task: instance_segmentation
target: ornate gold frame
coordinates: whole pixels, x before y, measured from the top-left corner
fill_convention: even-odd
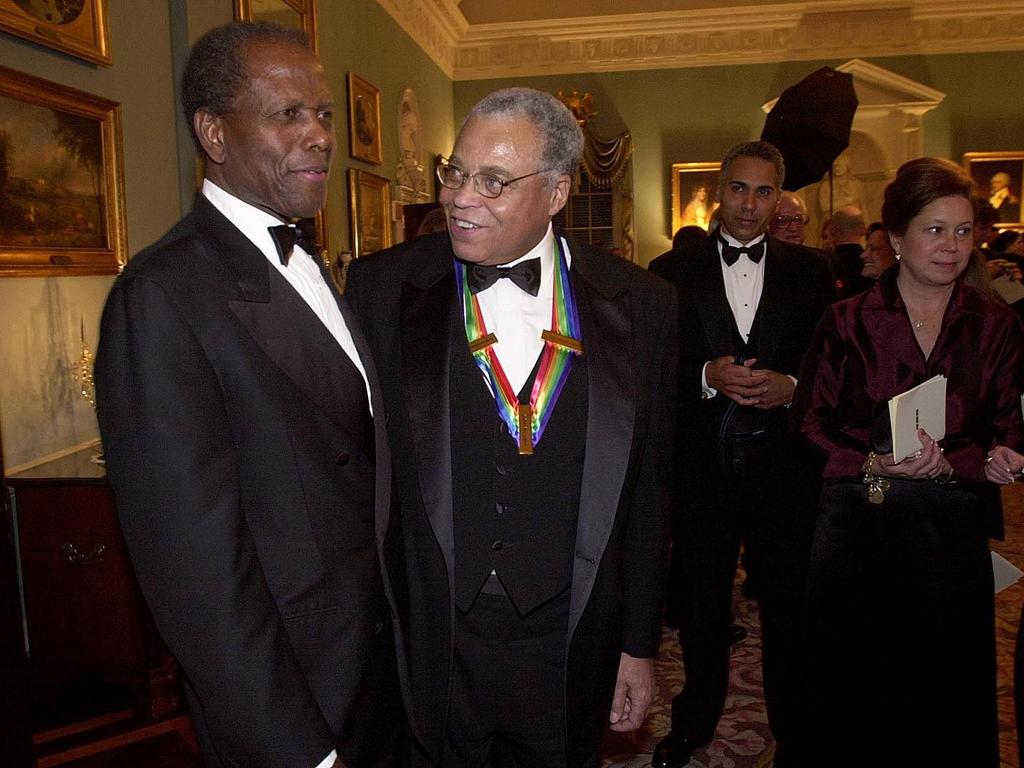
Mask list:
[[[684,175],[695,174],[687,179],[688,182],[692,181],[692,189],[699,183],[708,184],[711,189],[712,197],[717,193],[717,180],[721,162],[692,162],[690,163],[673,163],[671,167],[672,203],[672,223],[669,235],[670,239],[682,225],[683,212],[689,199],[691,185],[682,183]],[[686,200],[682,199],[685,194]]]
[[[358,258],[369,253],[389,247],[392,243],[392,234],[390,184],[388,179],[360,169],[349,168],[348,176],[353,257]]]
[[[998,221],[995,226],[1000,229],[1012,228],[1017,229],[1024,224],[1024,151],[993,151],[991,152],[968,152],[963,155],[963,166],[974,180],[977,186],[976,193],[984,197],[988,198],[988,189],[982,182],[987,184],[993,174],[1001,171],[1009,173],[1011,177],[1011,195],[1016,197],[1019,208],[1018,220]]]
[[[0,29],[76,57],[98,64],[109,66],[112,62],[109,39],[107,0],[85,0],[82,10],[74,20],[66,23],[53,23],[30,14],[12,0],[0,0]]]
[[[349,117],[350,153],[352,157],[379,166],[383,161],[381,123],[381,97],[379,89],[354,73],[349,72],[347,76]],[[369,142],[362,134],[361,127],[370,133]],[[363,117],[359,121],[360,113]],[[370,124],[365,124],[368,119]]]
[[[121,109],[118,103],[7,68],[0,66],[0,96],[51,110],[56,113],[65,113],[97,122],[100,135],[100,157],[96,164],[102,232],[106,247],[54,246],[18,246],[0,241],[0,276],[55,276],[117,274],[127,261],[127,246],[124,195]],[[40,125],[40,132],[47,128]]]
[[[275,0],[282,5],[282,10],[293,10],[297,16],[297,22],[294,26],[304,31],[309,38],[313,51],[317,53],[318,47],[316,17],[316,0]],[[254,10],[253,0],[234,0],[235,18],[239,21],[249,21],[272,20],[261,18]]]

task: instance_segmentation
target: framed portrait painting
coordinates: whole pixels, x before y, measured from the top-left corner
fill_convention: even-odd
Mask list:
[[[0,66],[0,276],[89,275],[118,273],[127,259],[123,180],[121,109],[117,103],[32,76]]]
[[[718,206],[717,196],[720,162],[692,162],[690,163],[674,163],[671,167],[672,201],[672,225],[670,237],[683,226],[696,225],[708,230],[711,215]]]
[[[301,30],[306,34],[315,53],[318,49],[316,23],[316,0],[234,0],[236,21],[266,21]]]
[[[348,90],[350,153],[352,157],[379,166],[383,161],[381,130],[381,122],[380,91],[374,86],[351,71],[348,75]]]
[[[348,174],[353,257],[358,259],[362,256],[388,247],[392,244],[390,180],[362,170],[349,168]]]
[[[997,213],[997,227],[1006,228],[1024,223],[1021,206],[1021,199],[1024,192],[1024,151],[1019,152],[969,152],[964,154],[963,159],[964,166],[974,180],[979,195],[986,197]]]
[[[62,52],[97,64],[110,65],[111,61],[107,0],[64,0],[60,2],[41,2],[33,0],[0,0],[0,29]]]

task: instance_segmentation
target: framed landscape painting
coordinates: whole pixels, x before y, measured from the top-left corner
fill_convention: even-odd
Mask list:
[[[111,101],[0,66],[0,276],[88,275],[117,273],[125,265],[127,254],[124,202],[120,105]]]
[[[364,255],[389,247],[392,243],[390,185],[389,180],[363,170],[350,168],[348,172],[353,256],[359,258]]]

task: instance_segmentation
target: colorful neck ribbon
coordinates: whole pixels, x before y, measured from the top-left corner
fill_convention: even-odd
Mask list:
[[[542,437],[563,387],[569,376],[574,357],[583,353],[577,308],[570,282],[566,261],[556,236],[554,240],[555,263],[552,302],[551,328],[541,333],[544,346],[531,391],[529,404],[521,404],[511,386],[494,349],[498,337],[487,331],[477,296],[468,289],[466,265],[458,260],[454,261],[457,288],[464,311],[464,321],[470,352],[494,395],[499,417],[503,420],[521,455],[531,455]]]

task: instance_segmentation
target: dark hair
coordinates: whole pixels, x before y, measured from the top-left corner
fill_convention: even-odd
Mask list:
[[[775,165],[776,175],[776,188],[780,189],[785,177],[785,165],[783,157],[779,150],[772,144],[762,141],[749,141],[735,146],[730,150],[722,161],[720,171],[719,192],[723,188],[732,163],[737,157],[746,157],[767,161]]]
[[[237,97],[242,93],[250,78],[245,59],[245,49],[253,43],[285,43],[310,49],[308,37],[302,31],[267,22],[231,23],[214,28],[201,37],[191,50],[182,75],[181,98],[184,115],[192,130],[196,110],[205,109],[214,114],[221,115],[229,113]]]
[[[970,201],[974,185],[970,176],[959,166],[945,159],[930,157],[922,157],[904,163],[898,170],[896,177],[885,189],[882,210],[882,223],[891,234],[904,235],[909,222],[925,207],[939,198],[958,196]]]
[[[997,254],[1004,254],[1018,239],[1022,233],[1014,230],[1004,230],[992,240],[989,246],[990,252]]]
[[[584,138],[581,128],[569,108],[551,94],[525,87],[510,87],[493,92],[483,98],[472,108],[463,125],[472,117],[495,118],[513,118],[525,117],[539,132],[541,144],[541,154],[540,161],[547,170],[570,176],[575,176],[581,162],[584,146]]]
[[[881,230],[885,230],[884,226],[881,222],[877,221],[871,223],[867,228],[865,237],[869,237],[875,232]]]
[[[687,225],[677,230],[672,240],[672,247],[674,251],[704,241],[708,236],[708,232],[698,225]]]
[[[998,213],[985,197],[978,195],[974,195],[971,200],[974,211],[974,220],[976,226],[990,226],[995,224],[999,218]]]

